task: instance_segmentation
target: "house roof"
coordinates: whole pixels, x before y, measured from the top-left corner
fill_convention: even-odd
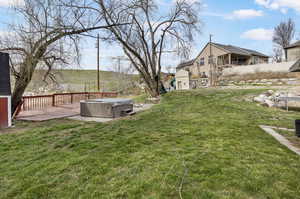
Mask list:
[[[297,47],[300,47],[300,41],[298,41],[290,45],[285,48],[286,49]]]
[[[257,51],[249,49],[239,47],[231,45],[226,45],[215,43],[211,43],[214,45],[227,51],[231,53],[242,55],[249,56],[253,55],[257,56],[266,57],[270,57],[266,55]]]
[[[189,66],[193,64],[194,64],[195,59],[190,60],[185,62],[180,63],[176,68],[178,70],[183,68],[187,66]]]

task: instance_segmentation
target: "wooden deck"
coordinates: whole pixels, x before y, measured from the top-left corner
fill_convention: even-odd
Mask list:
[[[79,115],[80,113],[80,103],[75,103],[73,104],[64,105],[60,105],[58,106],[45,108],[41,110],[32,110],[24,111],[20,112],[18,116],[16,118],[17,120],[28,121],[37,121],[37,122],[50,120],[55,119],[64,118]]]
[[[83,100],[103,98],[115,98],[118,94],[114,92],[81,92],[77,93],[58,93],[50,95],[32,96],[24,96],[22,99],[22,103],[19,105],[15,114],[15,119],[19,120],[28,121],[43,121],[68,117],[75,116],[80,114],[80,101]]]

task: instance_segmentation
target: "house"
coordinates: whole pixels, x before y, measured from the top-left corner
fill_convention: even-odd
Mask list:
[[[287,57],[287,61],[295,61],[299,59],[300,59],[300,41],[297,42],[292,44],[285,48],[285,50]]]
[[[179,64],[176,69],[178,71],[182,69],[188,70],[191,74],[191,77],[205,77],[209,76],[210,72],[210,66],[211,68],[210,60],[216,66],[218,70],[222,70],[225,68],[231,68],[236,66],[245,65],[252,65],[257,64],[268,63],[268,56],[256,51],[235,46],[230,45],[226,45],[215,43],[208,43],[199,54],[195,59]],[[210,54],[212,55],[212,59],[210,59]]]
[[[186,70],[181,70],[177,71],[175,76],[176,80],[176,89],[179,90],[186,90],[190,89],[190,72]]]

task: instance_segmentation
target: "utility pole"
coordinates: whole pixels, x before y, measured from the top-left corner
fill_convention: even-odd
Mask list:
[[[97,89],[100,93],[100,38],[98,33],[97,35],[97,47],[96,45],[97,49]]]
[[[210,72],[210,76],[209,78],[210,82],[210,86],[213,86],[213,75],[212,60],[212,34],[210,34],[209,37],[210,37],[209,40],[210,51],[209,60]]]

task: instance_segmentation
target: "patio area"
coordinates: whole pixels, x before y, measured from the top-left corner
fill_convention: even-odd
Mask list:
[[[50,107],[39,110],[21,111],[19,115],[16,118],[16,120],[25,121],[29,121],[38,122],[51,120],[56,119],[65,118],[82,121],[95,122],[106,122],[117,119],[119,118],[108,118],[88,117],[84,117],[80,116],[80,103],[73,103],[75,104],[61,105],[53,107]],[[135,104],[133,110],[133,112],[137,113],[146,110],[150,109],[153,105],[154,104],[147,104],[139,105]]]
[[[39,110],[35,110],[21,111],[19,115],[15,118],[18,120],[25,121],[35,121],[37,122],[50,120],[55,119],[70,117],[75,116],[80,114],[80,103],[73,103],[75,104],[61,105],[53,107],[50,107]]]

